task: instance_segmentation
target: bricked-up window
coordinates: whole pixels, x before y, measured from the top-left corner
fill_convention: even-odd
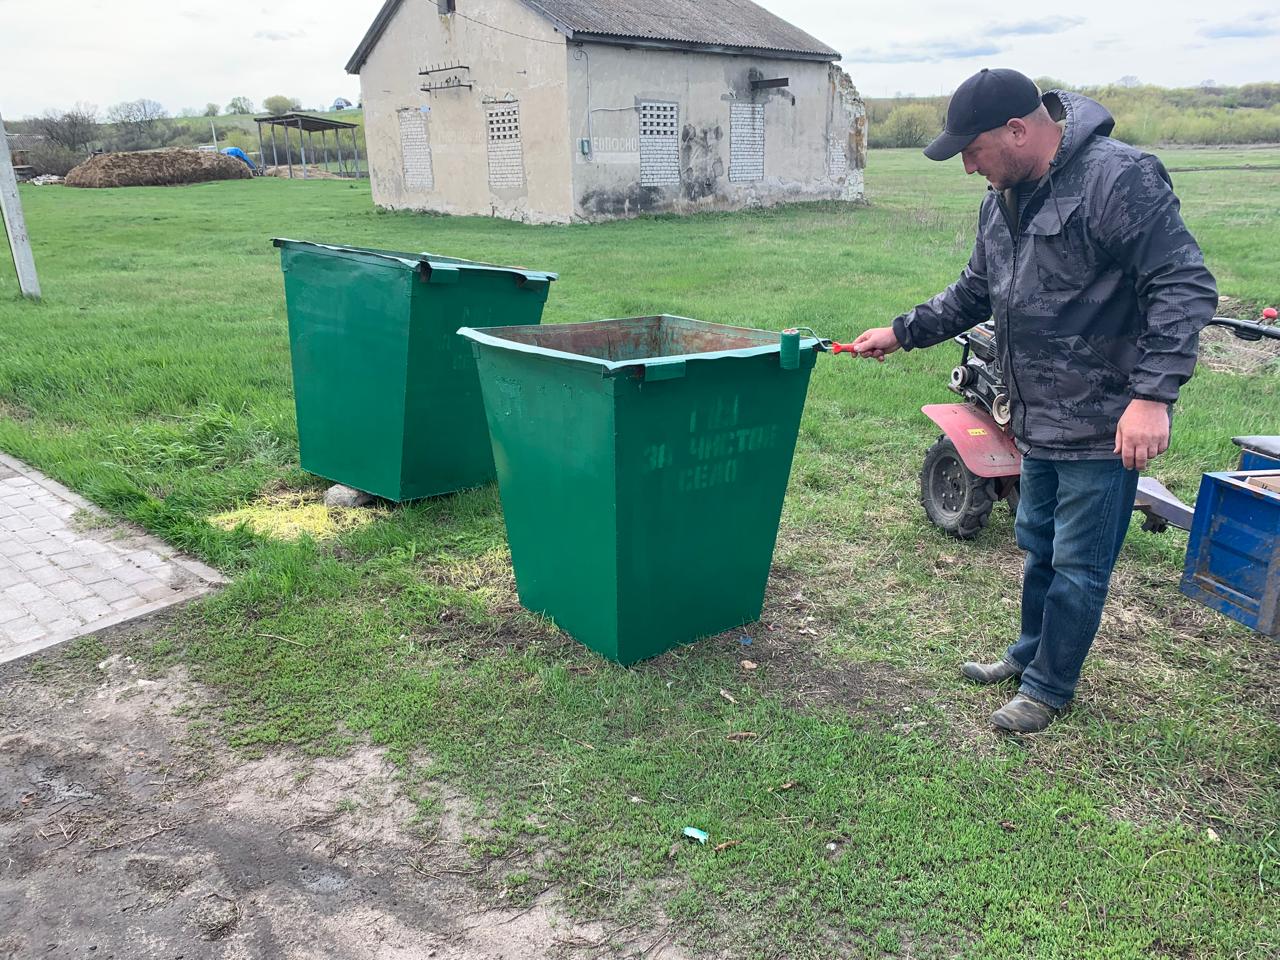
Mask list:
[[[406,187],[412,190],[434,190],[434,183],[432,160],[427,125],[427,116],[419,108],[407,108],[398,111],[403,169]]]
[[[680,181],[679,158],[679,104],[666,102],[641,102],[639,113],[640,135],[639,133],[641,186],[677,185]]]
[[[764,180],[765,135],[765,109],[763,104],[751,103],[732,103],[730,109],[731,130],[730,135],[730,180],[740,182]]]
[[[525,182],[519,112],[519,104],[512,103],[490,107],[487,112],[489,181],[491,186],[501,188],[522,187]]]
[[[828,173],[831,178],[838,179],[847,176],[849,169],[848,157],[846,151],[847,139],[833,135],[828,138]]]

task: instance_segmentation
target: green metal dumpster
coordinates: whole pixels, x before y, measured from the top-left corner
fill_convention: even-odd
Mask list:
[[[459,326],[484,327],[538,324],[554,274],[493,265],[423,253],[412,254],[276,239],[281,255],[288,316],[301,461],[303,468],[320,476],[393,501],[405,501],[483,485],[494,479],[494,467],[472,351],[455,333]]]
[[[805,340],[783,369],[777,334],[668,316],[546,326],[459,330],[474,343],[520,600],[529,609],[550,616],[563,630],[609,659],[628,665],[688,642],[754,621],[760,614],[817,341]]]

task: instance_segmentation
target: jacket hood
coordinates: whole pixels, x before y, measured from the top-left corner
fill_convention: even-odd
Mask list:
[[[1042,101],[1054,121],[1065,121],[1065,128],[1061,145],[1054,161],[1054,167],[1063,165],[1094,135],[1109,136],[1115,127],[1115,119],[1104,106],[1094,100],[1079,94],[1060,90],[1054,90],[1044,94]]]

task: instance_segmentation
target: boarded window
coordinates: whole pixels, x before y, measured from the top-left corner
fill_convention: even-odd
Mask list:
[[[432,160],[427,125],[427,115],[417,108],[408,108],[398,111],[403,169],[406,188],[413,190],[434,190],[434,182]]]
[[[489,181],[491,186],[501,188],[522,187],[525,180],[518,104],[512,103],[488,108],[487,116]]]
[[[750,103],[732,103],[730,109],[730,181],[762,181],[764,177],[765,137],[765,119],[764,104]]]
[[[679,158],[679,107],[677,103],[657,102],[641,102],[639,113],[640,132],[639,137],[640,154],[641,186],[679,185],[680,181]]]

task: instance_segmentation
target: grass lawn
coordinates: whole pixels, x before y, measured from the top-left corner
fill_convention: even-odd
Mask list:
[[[519,902],[550,890],[584,915],[666,926],[684,946],[742,957],[1275,957],[1280,950],[1280,649],[1181,597],[1176,588],[1185,536],[1131,533],[1076,710],[1039,740],[997,738],[985,720],[1005,694],[968,687],[956,677],[960,659],[1000,652],[1016,628],[1019,559],[1004,506],[976,543],[947,541],[928,526],[916,501],[919,460],[937,433],[918,407],[950,398],[944,384],[959,352],[947,345],[874,364],[821,356],[805,412],[764,621],[739,634],[711,639],[628,670],[602,662],[517,606],[495,488],[402,507],[333,541],[280,543],[208,521],[267,492],[322,487],[298,468],[277,236],[442,253],[558,271],[544,320],[560,322],[665,312],[770,329],[805,324],[840,340],[883,322],[951,282],[967,258],[983,184],[907,151],[873,154],[869,208],[831,205],[560,228],[373,211],[365,184],[269,180],[126,190],[22,189],[46,301],[20,302],[12,275],[0,270],[0,448],[235,575],[233,586],[158,629],[145,653],[158,668],[180,661],[219,692],[219,710],[199,719],[214,739],[251,752],[282,744],[338,754],[363,738],[390,748],[419,807],[424,846],[449,797],[462,792],[478,881]],[[1221,285],[1243,311],[1280,299],[1273,229],[1280,212],[1280,150],[1221,154],[1263,168],[1175,173],[1184,212]],[[1179,403],[1173,447],[1152,472],[1189,500],[1203,471],[1234,465],[1233,434],[1276,433],[1280,378],[1275,366],[1249,377],[1201,370]],[[1222,166],[1212,151],[1167,151],[1170,167]],[[686,824],[711,833],[707,847],[676,843]]]

